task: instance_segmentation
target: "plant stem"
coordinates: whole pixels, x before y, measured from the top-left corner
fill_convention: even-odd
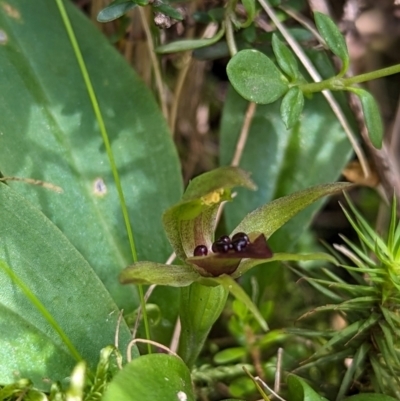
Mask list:
[[[103,140],[118,194],[121,208],[132,254],[133,262],[137,262],[138,260],[136,248],[132,229],[122,187],[119,175],[111,146],[100,107],[84,60],[81,52],[73,29],[62,0],[56,0],[59,11],[70,41],[84,81]],[[143,313],[144,324],[145,324],[146,337],[150,340],[150,333],[144,299],[143,289],[140,284],[138,287],[139,296]],[[151,353],[151,349],[149,344],[149,353]]]
[[[152,63],[153,70],[161,108],[164,117],[168,122],[168,112],[164,87],[159,63],[156,54],[154,50],[154,46],[153,39],[145,12],[142,6],[138,6],[139,11],[141,20],[146,37],[146,42],[148,47],[149,53]]]
[[[393,66],[370,72],[346,78],[340,78],[334,77],[323,81],[299,85],[300,89],[305,92],[317,92],[328,89],[329,90],[346,90],[350,86],[360,83],[380,78],[398,73],[400,73],[400,64],[398,64]]]
[[[230,1],[227,7],[225,14],[226,39],[231,58],[232,57],[238,52],[234,36],[233,27],[233,25],[231,19],[231,15],[233,12],[232,8],[234,7],[234,2]]]

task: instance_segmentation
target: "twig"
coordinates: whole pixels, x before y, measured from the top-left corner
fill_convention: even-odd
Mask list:
[[[240,162],[248,135],[251,123],[253,119],[256,109],[256,103],[250,102],[247,109],[242,127],[238,141],[236,145],[235,153],[233,157],[231,162],[231,166],[238,166]]]

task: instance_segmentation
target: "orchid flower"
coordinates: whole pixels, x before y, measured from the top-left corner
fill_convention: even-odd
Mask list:
[[[168,265],[149,261],[138,262],[124,269],[120,275],[120,282],[124,284],[154,284],[181,287],[180,306],[181,333],[178,353],[189,367],[195,363],[210,330],[224,308],[229,292],[246,305],[264,331],[268,330],[268,326],[258,309],[235,279],[256,265],[277,260],[323,260],[335,263],[335,259],[326,253],[302,254],[273,253],[267,243],[268,238],[279,228],[300,211],[322,197],[342,190],[350,184],[343,183],[326,184],[307,189],[273,201],[249,213],[235,229],[224,240],[235,242],[235,237],[246,238],[244,246],[222,246],[221,241],[214,242],[214,235],[218,211],[223,202],[232,200],[232,188],[239,186],[254,190],[256,187],[245,171],[235,167],[222,167],[197,177],[190,182],[180,202],[167,210],[162,217],[166,234],[181,264]]]

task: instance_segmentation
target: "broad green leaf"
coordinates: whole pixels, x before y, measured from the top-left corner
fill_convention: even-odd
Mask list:
[[[382,147],[383,136],[384,130],[379,108],[373,96],[367,91],[363,89],[359,88],[355,88],[351,87],[353,88],[348,88],[348,90],[355,93],[360,99],[364,115],[365,123],[368,131],[369,137],[374,147],[378,149]]]
[[[115,376],[109,385],[102,400],[105,401],[131,401],[180,400],[195,401],[189,370],[179,358],[170,355],[162,354],[150,354],[134,359],[121,370]]]
[[[269,57],[259,51],[247,49],[238,52],[229,62],[227,66],[227,74],[232,85],[239,94],[244,98],[250,101],[260,104],[267,104],[275,101],[288,91],[288,83],[286,79],[281,73]]]
[[[287,129],[293,128],[300,120],[304,105],[304,96],[302,91],[297,87],[292,87],[285,95],[282,100],[280,110],[282,119]]]
[[[119,18],[133,8],[137,6],[136,2],[132,0],[115,0],[106,7],[99,12],[97,16],[97,21],[102,22],[102,23],[112,21]]]
[[[119,275],[119,279],[122,284],[146,284],[150,285],[152,284],[179,287],[190,285],[190,284],[200,277],[194,269],[187,265],[168,265],[145,261],[136,263],[124,269]]]
[[[251,25],[252,24],[255,17],[255,16],[256,11],[255,0],[242,0],[242,3],[245,9],[247,14],[247,18],[245,22],[240,25],[242,26],[240,27],[245,28]]]
[[[363,394],[359,394],[349,397],[345,398],[343,401],[397,401],[396,399],[387,395],[382,394],[370,393],[367,393]]]
[[[113,343],[118,317],[118,308],[103,285],[87,262],[58,229],[39,211],[6,185],[0,183],[0,238],[2,238],[0,249],[1,266],[0,271],[0,307],[1,311],[0,328],[0,382],[4,384],[13,382],[21,377],[30,378],[38,389],[47,389],[50,383],[42,378],[48,378],[52,381],[63,380],[68,377],[79,356],[72,350],[75,349],[93,368],[97,362],[102,348]],[[119,343],[123,353],[130,338],[130,331],[122,320],[119,331]]]
[[[344,38],[337,26],[330,17],[326,15],[319,12],[314,12],[314,15],[316,26],[319,32],[332,52],[341,59],[342,63],[342,67],[339,75],[343,75],[347,71],[349,64],[349,56],[346,43]]]
[[[231,348],[227,348],[223,350],[216,353],[213,358],[214,363],[219,364],[231,363],[239,361],[246,356],[247,352],[246,348],[242,347],[233,347]]]
[[[275,56],[278,64],[282,71],[289,77],[291,81],[295,81],[300,75],[296,58],[288,46],[283,43],[278,37],[275,33],[272,36],[272,45]]]
[[[247,232],[256,231],[262,233],[268,238],[277,230],[299,212],[322,197],[334,194],[349,188],[353,184],[340,183],[325,184],[309,188],[275,200],[255,210],[246,216],[238,226],[233,231],[233,233],[240,232]]]
[[[2,89],[0,104],[0,170],[4,175],[39,179],[62,187],[62,194],[17,182],[9,182],[11,186],[44,212],[59,228],[92,266],[119,306],[130,312],[139,302],[134,286],[120,286],[117,278],[121,269],[133,262],[116,190],[104,146],[82,77],[55,2],[51,0],[9,0],[8,4],[13,13],[0,12],[0,24],[9,41],[0,48],[0,85]],[[151,93],[132,69],[100,33],[97,28],[67,1],[66,6],[103,114],[122,183],[137,247],[139,260],[165,261],[171,252],[161,221],[162,212],[180,198],[182,190],[180,168],[176,152],[165,122]]]
[[[287,383],[289,392],[288,401],[328,401],[327,399],[321,396],[312,389],[304,380],[297,376],[290,374],[287,379]]]
[[[181,328],[181,333],[178,353],[189,368],[193,366],[198,357],[212,327],[215,322],[221,314],[226,302],[229,291],[222,286],[209,287],[198,283],[194,283],[188,287],[181,288],[180,312]]]
[[[225,28],[221,28],[214,37],[210,38],[200,39],[180,40],[163,45],[156,48],[155,51],[160,54],[165,54],[184,51],[196,49],[204,47],[209,46],[219,41],[223,36],[225,32]]]
[[[161,1],[156,1],[152,3],[152,7],[154,12],[159,12],[174,19],[179,21],[183,20],[183,17],[181,13],[173,7]]]

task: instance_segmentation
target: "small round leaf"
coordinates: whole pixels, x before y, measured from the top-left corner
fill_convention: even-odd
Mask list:
[[[239,94],[244,98],[250,101],[260,104],[268,104],[275,101],[288,91],[288,83],[286,79],[272,61],[264,54],[256,50],[247,49],[239,52],[229,61],[227,68],[227,72],[230,82]]]

